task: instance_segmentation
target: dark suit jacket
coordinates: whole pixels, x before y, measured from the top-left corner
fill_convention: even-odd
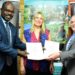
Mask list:
[[[62,52],[60,58],[61,56],[61,61],[63,61],[65,66],[66,66],[68,74],[69,75],[75,75],[75,38],[71,41],[71,45],[69,47],[68,51],[66,51]]]
[[[13,58],[17,57],[18,52],[17,51],[18,48],[22,50],[25,50],[25,44],[21,42],[19,38],[18,39],[18,35],[16,27],[12,25],[14,24],[10,23],[9,24],[11,30],[12,38],[12,46],[11,48],[8,42],[8,38],[7,33],[2,21],[2,18],[0,16],[0,71],[1,71],[6,60],[6,56],[8,55],[12,57]]]

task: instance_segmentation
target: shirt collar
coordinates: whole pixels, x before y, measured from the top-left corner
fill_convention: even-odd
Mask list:
[[[6,27],[6,23],[4,22],[6,22],[1,16],[1,18],[3,22],[5,27]]]

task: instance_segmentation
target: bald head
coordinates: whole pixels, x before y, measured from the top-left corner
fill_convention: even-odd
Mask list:
[[[3,3],[2,8],[3,9],[5,9],[8,5],[12,5],[14,8],[14,6],[11,1],[7,1]]]
[[[74,23],[75,21],[75,15],[73,15],[70,20],[70,24]]]
[[[11,1],[7,1],[3,3],[1,10],[1,16],[2,16],[4,20],[9,21],[11,20],[14,14],[14,6]]]

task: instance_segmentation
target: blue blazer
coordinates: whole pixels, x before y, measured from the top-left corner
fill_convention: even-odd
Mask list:
[[[26,48],[24,43],[22,43],[18,37],[17,29],[16,28],[13,24],[9,22],[10,30],[11,28],[12,40],[12,46],[11,48],[9,44],[8,40],[9,42],[6,30],[4,26],[4,22],[3,24],[2,20],[0,16],[0,71],[1,71],[6,61],[6,57],[7,55],[13,58],[17,57],[18,51],[17,53],[17,49],[25,50]]]

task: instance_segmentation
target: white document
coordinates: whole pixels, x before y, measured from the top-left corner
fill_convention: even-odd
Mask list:
[[[45,45],[44,48],[45,46],[44,57],[47,57],[51,54],[55,52],[59,51],[59,42],[51,41],[46,40],[45,43]]]
[[[45,43],[45,47],[44,45],[45,50],[43,52],[42,45],[41,43],[29,43],[31,42],[28,43],[27,41],[26,45],[27,51],[29,54],[27,55],[28,59],[35,60],[41,60],[45,59],[51,54],[54,52],[59,51],[59,43],[57,42],[51,41],[47,41],[46,39]]]
[[[42,44],[40,43],[26,43],[27,51],[29,54],[27,55],[28,59],[35,60],[39,60],[43,59],[43,55]]]

